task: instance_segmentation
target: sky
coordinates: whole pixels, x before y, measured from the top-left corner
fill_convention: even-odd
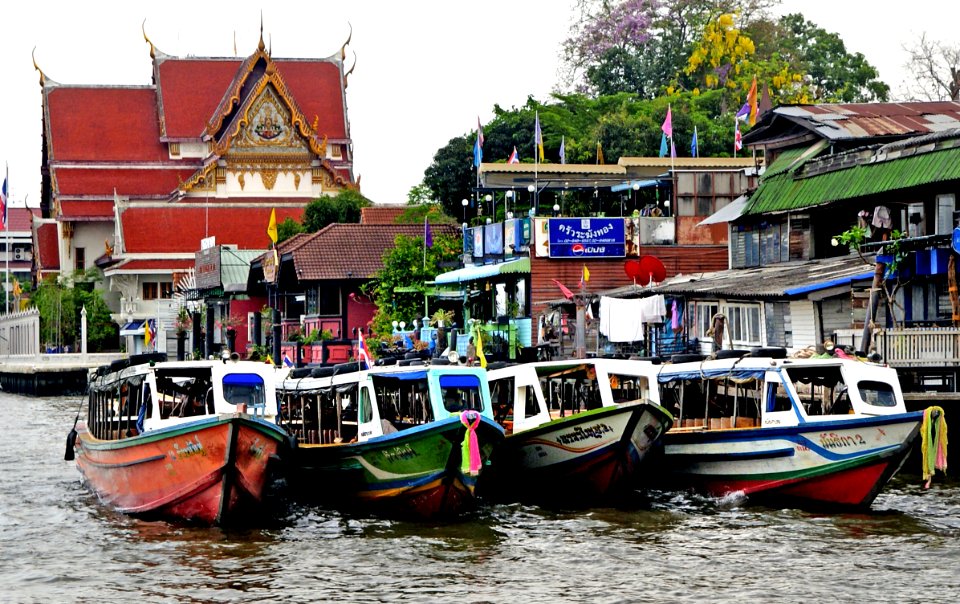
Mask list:
[[[347,62],[358,61],[347,88],[347,108],[354,148],[354,169],[364,195],[378,203],[405,203],[409,189],[420,183],[437,150],[453,138],[475,130],[477,123],[492,120],[494,104],[507,108],[523,106],[528,96],[547,102],[559,79],[561,43],[569,34],[575,0],[488,0],[470,3],[454,0],[381,0],[254,2],[240,0],[224,3],[169,0],[162,2],[52,0],[24,3],[4,16],[4,35],[0,37],[0,81],[5,89],[0,106],[5,122],[0,139],[0,159],[8,164],[10,197],[16,205],[40,203],[41,92],[31,53],[49,80],[76,85],[149,85],[153,68],[141,26],[158,49],[172,56],[233,56],[235,35],[238,56],[246,57],[257,48],[262,14],[265,41],[276,58],[306,57],[321,58],[337,53],[353,27]],[[925,31],[933,38],[952,42],[950,27],[960,15],[960,6],[951,1],[911,0],[908,11],[871,0],[783,0],[776,12],[800,12],[822,28],[839,33],[850,52],[862,52],[895,91],[905,79],[903,46]]]

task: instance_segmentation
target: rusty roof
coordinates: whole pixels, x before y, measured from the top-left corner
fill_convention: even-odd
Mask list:
[[[831,141],[902,138],[943,131],[960,127],[960,102],[948,101],[932,102],[868,103],[803,105],[782,105],[765,114],[756,127],[744,136],[744,143],[749,145],[766,143],[781,136],[795,126]]]
[[[756,163],[751,156],[734,158],[723,157],[622,157],[618,160],[620,165],[626,167],[653,167],[668,170],[672,168],[678,170],[731,169],[742,169],[754,167]],[[764,163],[760,157],[759,164]]]

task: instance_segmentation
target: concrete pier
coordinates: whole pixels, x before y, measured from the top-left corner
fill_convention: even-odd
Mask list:
[[[118,353],[82,354],[78,353],[23,355],[12,355],[0,356],[0,389],[7,392],[37,396],[59,396],[80,395],[86,392],[89,370],[119,359],[126,358],[126,354]]]

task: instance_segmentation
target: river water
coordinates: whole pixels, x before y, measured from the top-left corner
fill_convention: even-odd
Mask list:
[[[266,518],[243,530],[189,527],[126,517],[104,508],[83,486],[74,462],[63,462],[65,440],[81,399],[75,398],[33,398],[0,394],[0,422],[8,435],[0,440],[0,602],[399,602],[729,602],[956,602],[960,596],[960,484],[940,478],[925,491],[914,472],[901,474],[864,514],[822,514],[757,507],[739,499],[715,500],[684,494],[651,492],[629,508],[558,512],[520,505],[484,506],[462,521],[445,524],[419,524],[357,516],[277,500]]]

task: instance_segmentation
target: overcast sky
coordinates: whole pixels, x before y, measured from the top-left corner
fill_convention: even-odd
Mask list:
[[[222,3],[170,0],[148,4],[128,1],[32,2],[19,4],[5,15],[0,47],[4,127],[0,136],[0,158],[9,164],[11,198],[19,205],[25,198],[32,207],[39,203],[41,147],[41,95],[30,52],[48,78],[64,84],[149,85],[152,64],[141,31],[142,21],[155,47],[170,55],[233,56],[235,35],[238,54],[243,58],[256,50],[263,7],[264,36],[275,57],[326,57],[338,51],[353,26],[348,65],[356,52],[357,66],[348,83],[347,102],[354,148],[355,174],[362,177],[362,192],[376,202],[404,202],[409,189],[420,182],[437,149],[492,117],[494,103],[508,108],[523,105],[528,95],[545,101],[558,80],[560,44],[568,34],[574,0],[489,0],[469,3],[452,0],[371,1],[290,0],[280,3],[263,4],[238,0]],[[778,12],[800,12],[825,29],[839,33],[850,51],[861,51],[895,90],[905,78],[902,67],[907,57],[900,47],[927,31],[935,39],[956,40],[951,31],[960,16],[960,5],[952,1],[914,0],[907,5],[857,0],[785,0]]]

